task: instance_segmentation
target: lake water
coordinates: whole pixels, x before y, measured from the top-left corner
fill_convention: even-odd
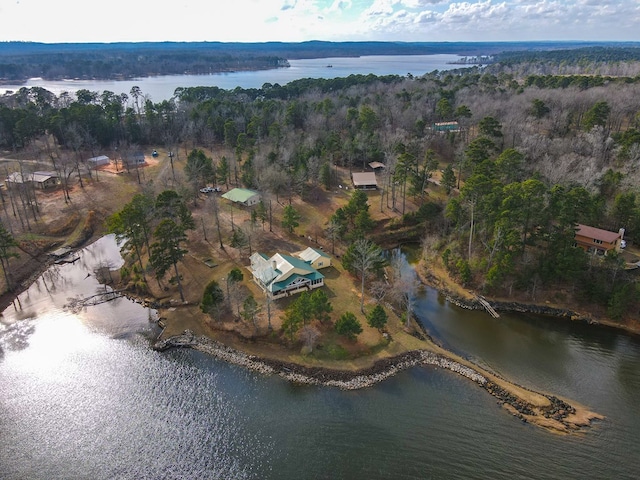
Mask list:
[[[154,103],[170,99],[178,87],[215,86],[225,89],[244,88],[259,88],[266,83],[283,85],[297,79],[306,78],[329,78],[346,77],[352,74],[397,75],[405,76],[410,73],[416,77],[436,70],[448,70],[462,67],[452,63],[462,57],[449,54],[434,55],[368,56],[294,60],[289,61],[291,67],[268,70],[235,72],[206,75],[179,75],[150,77],[123,81],[105,80],[88,81],[80,80],[49,81],[41,79],[31,79],[24,85],[0,85],[0,94],[17,90],[24,86],[44,88],[58,95],[64,91],[73,92],[82,89],[101,92],[107,90],[117,94],[124,93],[129,94],[133,86],[138,86]]]
[[[497,406],[494,398],[471,382],[446,370],[418,366],[369,389],[346,392],[330,388],[292,385],[277,377],[263,376],[189,350],[160,353],[151,350],[148,343],[157,333],[146,309],[125,299],[92,307],[75,314],[62,308],[71,296],[91,294],[102,289],[90,274],[97,263],[121,263],[113,237],[107,237],[86,249],[76,264],[56,267],[20,296],[21,307],[8,307],[0,320],[0,479],[36,479],[516,479],[635,479],[640,477],[640,343],[637,338],[592,326],[532,317],[503,315],[498,319],[452,307],[431,289],[422,290],[416,309],[423,322],[441,342],[525,386],[566,396],[607,416],[583,434],[560,437],[519,421]]]

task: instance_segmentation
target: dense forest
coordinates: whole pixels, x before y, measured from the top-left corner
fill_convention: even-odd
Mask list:
[[[194,74],[206,74],[231,71],[271,69],[288,66],[286,59],[268,51],[240,50],[212,48],[199,48],[192,44],[112,44],[59,45],[19,43],[0,46],[0,80],[7,82],[24,81],[29,78],[39,77],[47,79],[120,79],[161,75]]]
[[[637,76],[640,72],[639,64],[640,60],[640,49],[636,43],[624,46],[591,46],[568,50],[563,48],[559,49],[532,50],[522,51],[505,51],[495,56],[500,71],[512,73],[516,73],[520,76],[528,74],[546,75],[552,73],[556,75],[568,75],[577,74],[582,75]]]
[[[395,42],[336,42],[311,41],[298,43],[273,42],[257,43],[185,42],[86,44],[49,44],[22,42],[8,42],[0,44],[0,81],[9,82],[24,81],[29,78],[40,77],[51,80],[68,79],[116,79],[179,74],[207,74],[217,72],[245,70],[256,70],[286,67],[288,59],[340,57],[371,55],[406,55],[455,54],[468,56],[489,55],[504,53],[504,60],[511,63],[523,61],[522,50],[535,52],[602,45],[609,48],[620,44],[584,42]],[[525,57],[524,61],[530,62],[539,57]],[[541,57],[546,61],[553,57]],[[508,55],[512,51],[521,52]]]
[[[639,298],[636,271],[626,269],[623,257],[614,252],[600,258],[574,247],[575,226],[580,223],[614,231],[624,228],[631,245],[640,235],[640,199],[637,188],[640,172],[640,76],[561,75],[551,61],[544,75],[517,75],[511,65],[433,73],[418,77],[352,76],[340,79],[304,79],[282,86],[265,85],[260,89],[178,88],[173,99],[153,104],[135,87],[128,95],[83,90],[58,97],[40,88],[24,89],[0,100],[0,146],[9,152],[25,151],[71,172],[89,157],[104,153],[116,158],[143,145],[162,146],[174,151],[202,148],[229,152],[214,161],[212,178],[220,184],[246,186],[277,197],[299,197],[306,201],[314,187],[333,188],[333,166],[362,172],[374,160],[386,165],[377,178],[383,192],[379,199],[398,214],[397,220],[381,228],[362,215],[362,206],[336,213],[323,230],[345,247],[362,236],[381,242],[395,231],[422,241],[427,261],[442,266],[463,285],[491,295],[540,301],[540,291],[553,292],[556,303],[570,298],[602,306],[610,317],[621,321],[637,312]],[[457,122],[457,128],[444,133],[435,128],[437,122]],[[197,179],[184,187],[196,192],[204,179]]]

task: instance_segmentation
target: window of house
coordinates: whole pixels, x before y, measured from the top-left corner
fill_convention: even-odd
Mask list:
[[[593,239],[594,243],[599,244],[599,245],[603,243],[603,241],[598,239]]]

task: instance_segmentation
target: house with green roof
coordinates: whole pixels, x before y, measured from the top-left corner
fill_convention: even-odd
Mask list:
[[[251,263],[250,268],[254,281],[258,285],[272,298],[277,299],[324,286],[324,276],[304,260],[288,255],[277,253],[270,257],[261,253],[254,253],[250,258]]]
[[[433,131],[438,132],[444,133],[449,132],[460,132],[460,127],[458,121],[450,121],[448,122],[438,122],[433,124],[432,129]]]
[[[246,206],[252,206],[258,204],[261,198],[260,193],[253,190],[241,188],[235,188],[222,195],[222,197],[229,200],[233,202],[242,204]]]

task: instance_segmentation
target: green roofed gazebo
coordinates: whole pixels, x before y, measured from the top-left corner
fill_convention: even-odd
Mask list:
[[[259,193],[253,190],[241,188],[235,188],[222,195],[222,197],[235,203],[239,203],[247,206],[251,206],[255,205],[259,203],[261,198]]]

